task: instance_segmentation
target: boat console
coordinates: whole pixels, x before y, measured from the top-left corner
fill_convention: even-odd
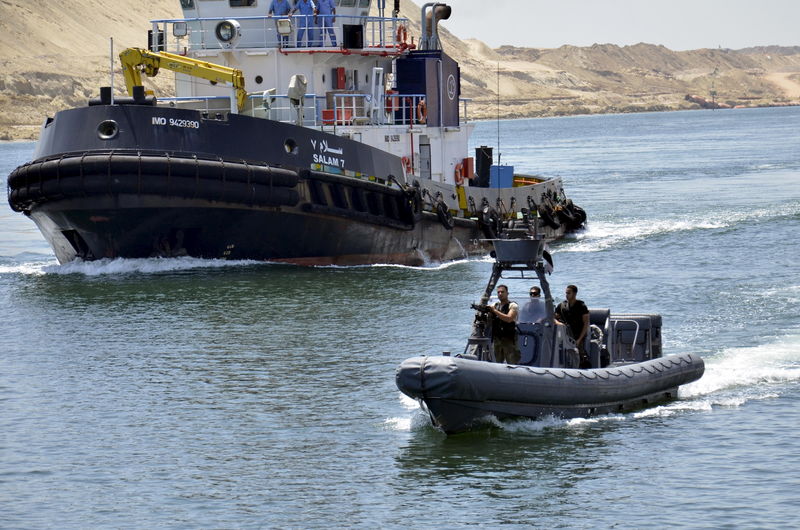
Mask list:
[[[517,323],[518,345],[521,355],[520,365],[541,367],[578,368],[577,347],[566,326],[559,324],[555,318],[555,307],[547,276],[554,263],[542,239],[495,240],[492,254],[495,259],[491,276],[480,301],[474,305],[476,312],[473,329],[463,355],[477,360],[494,361],[491,349],[491,330],[490,321],[484,308],[489,301],[492,293],[501,278],[526,279],[539,282],[544,297],[530,300],[520,306]],[[610,309],[590,308],[590,331],[583,346],[589,357],[591,368],[601,368],[611,365],[621,365],[645,361],[661,357],[661,316],[656,314],[612,314]]]

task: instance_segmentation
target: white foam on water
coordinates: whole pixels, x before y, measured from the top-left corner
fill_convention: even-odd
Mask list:
[[[702,378],[679,389],[679,398],[691,398],[710,395],[727,390],[737,390],[746,397],[765,396],[773,395],[775,384],[800,381],[800,334],[793,334],[777,338],[769,343],[752,347],[728,348],[715,357],[705,359],[706,369]]]
[[[410,432],[412,429],[413,416],[409,416],[407,417],[398,417],[388,418],[384,420],[384,426],[390,430],[397,431],[406,432]]]
[[[584,418],[566,419],[550,416],[535,420],[517,420],[495,423],[504,430],[515,433],[536,433],[548,429],[574,429],[607,422],[634,421],[639,419],[667,417],[687,412],[712,411],[715,407],[730,408],[739,408],[748,402],[779,397],[781,393],[781,385],[800,381],[800,334],[791,334],[774,340],[768,344],[752,347],[732,348],[725,350],[718,356],[705,360],[706,368],[704,375],[699,381],[679,387],[678,400],[626,414],[615,413]]]
[[[420,405],[418,401],[402,393],[398,393],[401,404],[405,409],[410,410],[416,410],[420,409]]]
[[[241,260],[243,261],[205,259],[186,257],[177,258],[105,259],[90,261],[75,260],[65,264],[59,264],[54,261],[32,262],[7,266],[0,266],[0,273],[12,273],[32,275],[64,275],[77,274],[87,276],[118,275],[136,273],[147,274],[209,268],[237,267],[268,264],[268,262]]]
[[[727,227],[727,223],[721,221],[697,220],[664,220],[654,222],[650,220],[643,219],[626,222],[606,222],[602,221],[590,223],[586,229],[578,234],[574,243],[559,249],[559,251],[570,252],[594,252],[612,248],[630,242],[664,234],[703,229],[717,229]]]
[[[409,432],[424,429],[430,427],[430,420],[428,414],[423,410],[418,401],[398,391],[398,396],[401,406],[408,411],[407,415],[386,418],[383,423],[386,428],[396,431]]]
[[[439,271],[448,269],[452,267],[472,262],[489,262],[494,263],[493,259],[487,255],[484,257],[466,258],[445,262],[427,262],[423,265],[415,266],[396,264],[374,264],[352,265],[348,266],[342,265],[323,265],[317,266],[314,268],[327,269],[347,269],[370,268],[384,268],[401,269],[425,271]]]
[[[525,419],[502,422],[497,422],[497,426],[508,432],[517,433],[538,433],[545,430],[554,429],[573,429],[577,430],[601,423],[625,421],[626,417],[620,414],[609,414],[605,415],[600,415],[587,418],[577,418],[567,419],[554,416],[547,416],[535,420],[531,419]]]
[[[586,229],[576,234],[573,244],[559,248],[558,252],[596,252],[628,243],[665,234],[702,230],[715,230],[759,220],[772,219],[800,213],[800,204],[788,204],[778,207],[744,210],[740,209],[720,210],[711,214],[705,213],[679,219],[667,219],[657,220],[636,218],[620,221],[590,221],[587,225]]]
[[[54,259],[48,259],[50,260],[34,261],[8,265],[0,265],[0,274],[8,274],[37,275],[41,275],[45,274],[43,269],[50,266],[57,266],[58,262]]]

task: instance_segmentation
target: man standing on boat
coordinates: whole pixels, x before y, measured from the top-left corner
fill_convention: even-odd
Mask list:
[[[586,305],[583,301],[576,298],[578,290],[577,286],[573,285],[568,285],[565,290],[566,300],[559,304],[555,310],[555,318],[561,323],[566,325],[570,331],[572,336],[576,343],[580,357],[580,368],[590,368],[590,364],[588,355],[585,349],[585,339],[589,330],[589,311]]]
[[[310,47],[316,45],[316,40],[314,18],[312,17],[317,9],[314,0],[297,0],[291,14],[293,14],[299,11],[301,15],[297,24],[298,30],[297,29],[296,47],[303,47],[303,38],[307,32],[307,46]]]
[[[336,13],[335,0],[317,0],[317,10],[316,14],[319,15],[317,21],[318,25],[319,45],[324,46],[326,29],[329,35],[332,47],[337,47],[336,39],[333,27],[336,18],[335,15]]]
[[[269,18],[273,16],[273,15],[281,17],[290,16],[292,7],[289,0],[272,0],[268,13]],[[288,35],[283,35],[279,34],[281,48],[289,45],[289,39]],[[276,29],[277,27],[277,20],[276,22]]]
[[[508,299],[508,286],[500,284],[496,289],[499,301],[492,306],[487,307],[492,316],[492,339],[495,362],[511,364],[518,364],[520,360],[520,352],[518,348],[516,324],[519,309],[516,303]]]

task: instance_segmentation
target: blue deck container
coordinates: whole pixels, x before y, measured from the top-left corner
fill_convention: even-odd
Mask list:
[[[509,188],[513,187],[513,178],[514,166],[506,165],[492,165],[490,168],[490,188]]]

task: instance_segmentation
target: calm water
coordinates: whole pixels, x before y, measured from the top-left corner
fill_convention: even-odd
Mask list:
[[[494,429],[448,438],[431,428],[414,403],[400,395],[394,384],[394,367],[407,356],[462,350],[473,315],[468,305],[479,296],[491,266],[485,258],[427,267],[310,268],[183,259],[128,260],[59,266],[31,221],[0,205],[0,528],[74,528],[457,527],[464,526],[788,528],[800,525],[800,318],[800,108],[557,118],[502,122],[502,160],[525,171],[564,176],[567,192],[590,213],[590,229],[553,249],[556,268],[551,280],[556,294],[573,282],[590,306],[663,313],[666,352],[698,352],[707,362],[706,376],[682,390],[678,401],[638,413],[575,421],[508,422]],[[30,157],[33,144],[0,144],[0,176]],[[496,144],[496,124],[481,123],[473,144]],[[525,296],[528,285],[510,281],[512,298]]]

